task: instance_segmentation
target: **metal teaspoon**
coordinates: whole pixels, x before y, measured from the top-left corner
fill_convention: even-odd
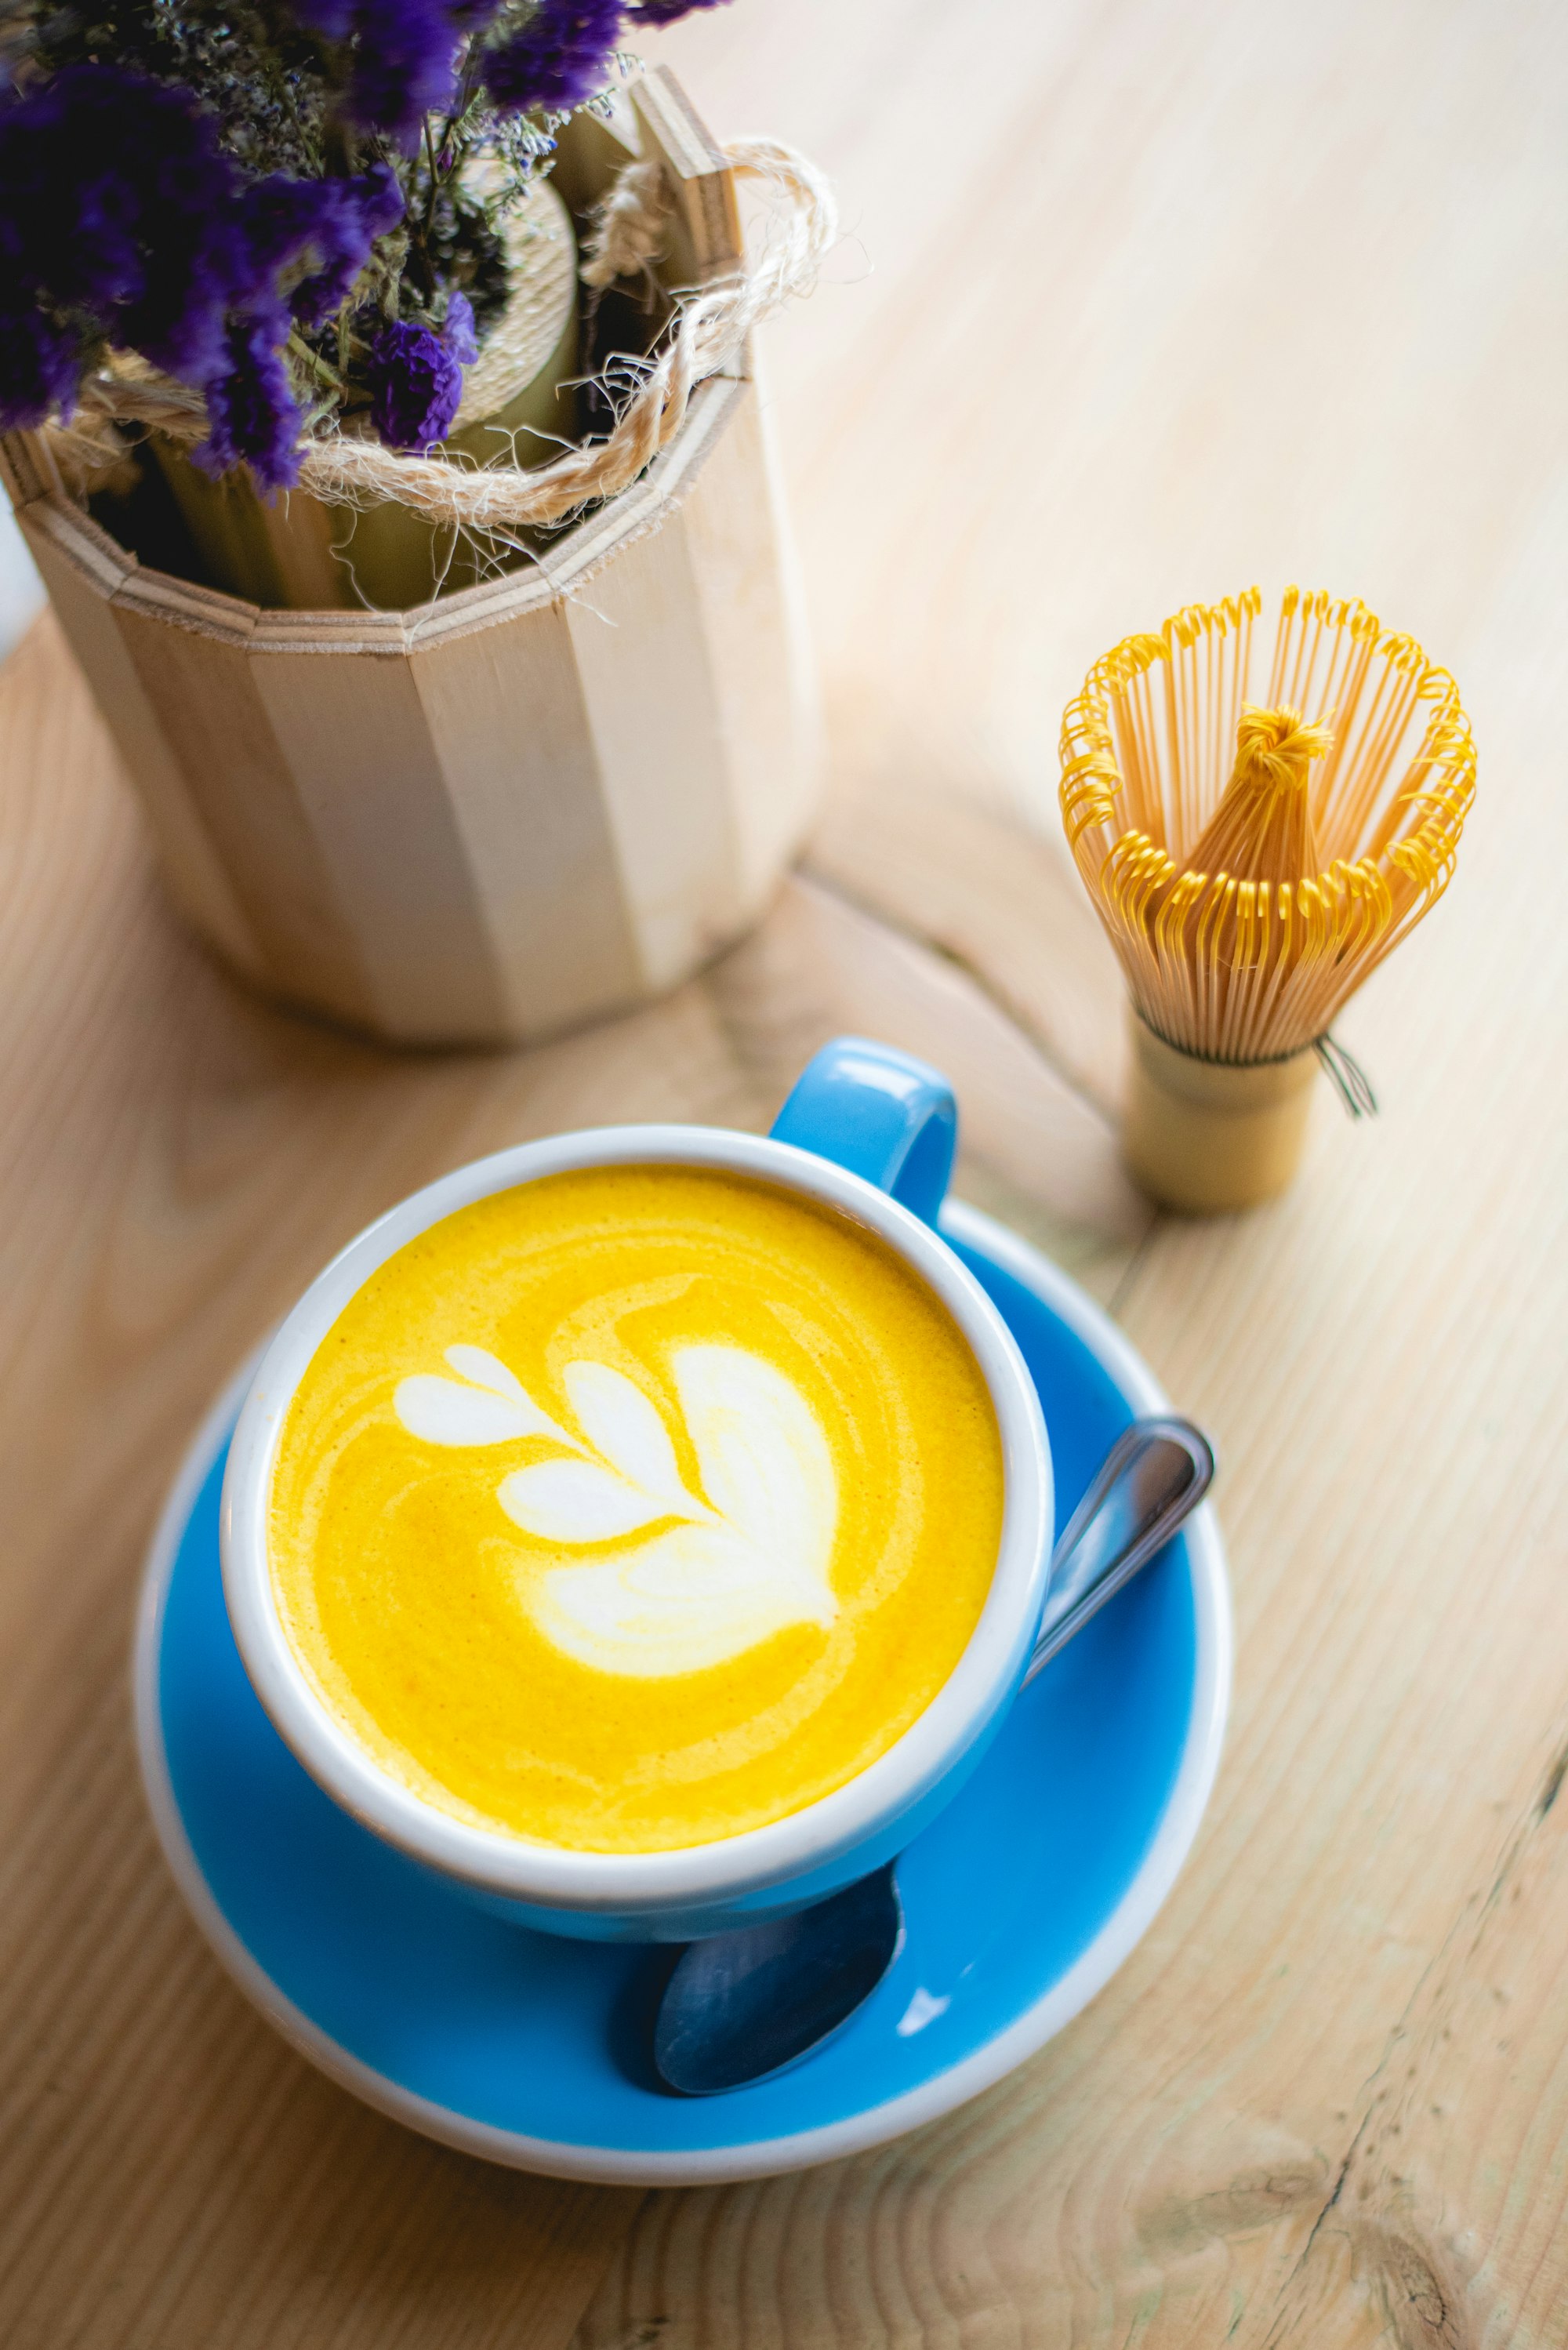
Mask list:
[[[892,1862],[805,1910],[689,1944],[669,1978],[655,2022],[652,2056],[661,2080],[678,2093],[701,2096],[732,2089],[792,2066],[841,2028],[882,1980],[903,1940],[903,1917]],[[1102,1607],[1162,1550],[1206,1493],[1215,1473],[1212,1449],[1194,1424],[1175,1417],[1138,1419],[1115,1443],[1055,1547],[1040,1631],[1021,1687],[1025,1687]]]

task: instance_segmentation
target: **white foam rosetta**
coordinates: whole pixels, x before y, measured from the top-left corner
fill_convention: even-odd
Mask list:
[[[576,1660],[601,1670],[649,1678],[685,1672],[721,1663],[795,1622],[831,1623],[838,1607],[827,1576],[837,1515],[836,1477],[818,1417],[793,1382],[767,1360],[732,1345],[695,1344],[672,1351],[670,1371],[700,1473],[701,1495],[685,1485],[666,1419],[637,1383],[609,1365],[587,1359],[568,1363],[562,1377],[579,1435],[540,1410],[508,1367],[486,1349],[454,1345],[444,1357],[460,1379],[419,1374],[400,1381],[393,1402],[401,1423],[415,1438],[446,1446],[487,1446],[542,1436],[560,1449],[506,1474],[496,1488],[501,1508],[526,1534],[566,1548],[595,1546],[602,1555],[532,1577],[524,1596],[542,1631]]]

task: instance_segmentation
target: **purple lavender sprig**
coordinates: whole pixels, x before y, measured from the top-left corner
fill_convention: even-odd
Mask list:
[[[0,425],[33,425],[73,398],[85,370],[110,344],[133,349],[205,396],[214,426],[202,459],[220,469],[245,457],[269,488],[297,477],[296,442],[305,416],[279,353],[296,322],[314,326],[346,294],[375,242],[402,216],[402,192],[386,166],[349,179],[312,181],[272,176],[246,185],[218,145],[215,123],[180,92],[109,66],[75,67],[0,114]]]
[[[622,25],[662,26],[695,10],[720,5],[720,0],[541,0],[520,34],[490,48],[483,59],[483,78],[491,99],[501,111],[570,111],[602,89],[608,79]]]
[[[472,307],[461,292],[450,298],[445,324],[441,333],[419,323],[395,322],[386,326],[373,342],[367,373],[371,393],[370,419],[381,441],[395,449],[423,451],[447,437],[455,418],[463,390],[463,368],[478,356]]]
[[[382,131],[401,145],[412,140],[428,113],[449,111],[456,99],[458,58],[462,41],[495,16],[500,0],[291,0],[298,21],[342,53],[346,62],[345,112],[360,130]]]
[[[540,109],[566,113],[605,87],[624,11],[621,0],[540,0],[540,5],[518,36],[490,50],[483,59],[484,84],[494,105],[504,112],[521,112]]]
[[[674,22],[691,13],[726,4],[726,0],[636,0],[635,10],[628,16],[631,25],[664,26]]]
[[[446,437],[462,395],[462,369],[477,354],[474,304],[486,320],[505,303],[505,253],[495,222],[461,177],[465,159],[487,151],[524,178],[561,119],[607,83],[622,26],[661,26],[719,0],[231,0],[223,7],[95,0],[90,11],[16,0],[0,92],[0,430],[37,423],[73,404],[84,373],[113,348],[130,349],[203,395],[212,430],[194,455],[214,472],[245,460],[269,489],[296,479],[307,412],[297,386],[307,380],[346,411],[360,405],[390,445],[416,449]]]

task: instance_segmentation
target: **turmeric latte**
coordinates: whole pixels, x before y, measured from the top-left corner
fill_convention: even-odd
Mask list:
[[[270,1493],[269,1544],[275,1589],[288,1639],[326,1708],[384,1769],[424,1799],[469,1822],[563,1847],[626,1853],[687,1846],[774,1822],[837,1788],[884,1752],[931,1700],[955,1667],[982,1610],[997,1555],[1003,1502],[1001,1441],[983,1374],[945,1307],[893,1251],[851,1220],[764,1182],[676,1165],[626,1165],[565,1172],[483,1200],[435,1224],[389,1259],[350,1300],[309,1363],[285,1419]]]

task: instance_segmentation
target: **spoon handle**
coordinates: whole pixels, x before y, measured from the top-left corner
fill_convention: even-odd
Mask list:
[[[1055,1548],[1039,1633],[1022,1686],[1025,1686],[1106,1603],[1164,1546],[1201,1500],[1212,1481],[1216,1464],[1210,1442],[1191,1422],[1179,1417],[1157,1417],[1136,1421],[1112,1449]]]

